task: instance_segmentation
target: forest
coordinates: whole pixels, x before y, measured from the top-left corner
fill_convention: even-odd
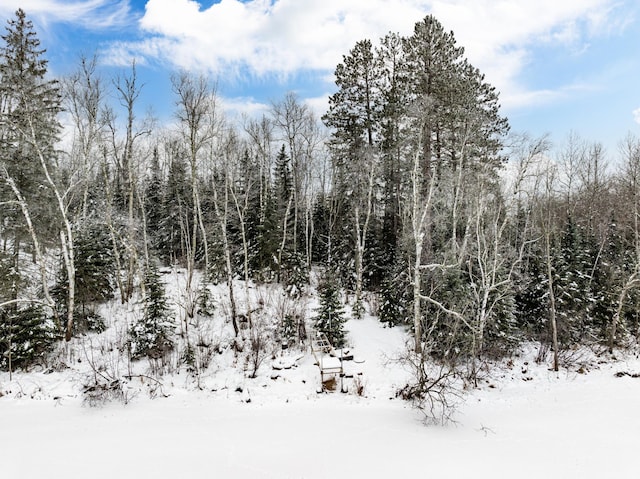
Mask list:
[[[196,371],[204,367],[200,324],[216,311],[232,329],[234,340],[227,346],[239,354],[253,354],[254,375],[269,344],[301,347],[313,330],[324,333],[334,346],[345,344],[344,321],[370,314],[389,327],[407,327],[413,339],[407,350],[416,377],[402,392],[407,399],[425,398],[445,375],[456,373],[472,383],[485,362],[506,357],[527,341],[539,345],[539,358],[556,370],[575,347],[626,348],[637,342],[640,329],[640,139],[627,134],[617,152],[605,152],[601,144],[571,133],[562,145],[552,145],[548,138],[510,131],[508,118],[501,115],[499,93],[465,57],[464,50],[431,14],[416,23],[411,36],[390,33],[378,40],[359,40],[335,68],[335,90],[321,119],[294,92],[272,101],[270,110],[260,117],[231,121],[221,108],[214,81],[202,74],[179,70],[171,78],[173,98],[156,100],[174,104],[174,121],[164,125],[140,113],[139,97],[144,85],[138,80],[135,63],[111,79],[100,75],[99,57],[80,57],[75,73],[56,79],[49,77],[45,50],[24,10],[6,21],[0,53],[0,370],[13,371],[32,368],[87,334],[101,333],[107,327],[99,306],[113,300],[138,309],[137,321],[128,325],[121,342],[131,361],[149,360],[161,371],[171,359]],[[280,285],[285,306],[276,314],[263,314],[260,299],[250,302],[250,286]],[[181,267],[186,274],[178,314],[170,307],[161,277],[166,267]],[[224,284],[229,305],[222,308],[211,300],[210,287]],[[317,293],[320,306],[314,313],[303,309],[304,298]]]

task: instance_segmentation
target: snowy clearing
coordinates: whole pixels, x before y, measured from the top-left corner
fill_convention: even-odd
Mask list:
[[[399,399],[390,399],[406,374],[397,363],[388,361],[387,353],[401,346],[404,336],[399,328],[385,329],[371,318],[347,323],[353,348],[366,361],[349,365],[363,373],[366,394],[316,393],[318,372],[307,353],[294,368],[277,370],[266,367],[260,378],[241,380],[224,371],[206,378],[203,391],[186,388],[178,375],[165,383],[167,398],[150,399],[140,390],[127,406],[115,402],[96,408],[83,406],[71,372],[18,374],[10,384],[7,373],[0,374],[0,419],[3,433],[0,440],[0,476],[13,478],[60,477],[147,477],[164,478],[193,476],[246,478],[465,477],[636,477],[635,455],[640,433],[640,415],[637,410],[640,379],[629,376],[615,377],[616,372],[640,373],[640,362],[635,358],[592,365],[587,374],[568,371],[553,373],[523,356],[514,360],[512,365],[494,369],[491,378],[466,396],[458,411],[457,424],[444,427],[424,425],[421,414]]]

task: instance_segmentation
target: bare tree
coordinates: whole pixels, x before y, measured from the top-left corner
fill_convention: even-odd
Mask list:
[[[274,123],[267,116],[263,115],[260,120],[250,119],[245,119],[244,130],[248,137],[248,142],[252,150],[254,150],[258,160],[258,166],[259,170],[257,176],[259,179],[259,188],[260,222],[264,224],[267,203],[270,186],[273,154],[272,147],[274,139]]]
[[[115,114],[107,112],[107,119],[111,140],[111,152],[116,164],[116,192],[125,202],[127,213],[127,241],[124,243],[127,249],[127,263],[125,281],[121,283],[121,298],[123,303],[127,302],[132,296],[134,289],[134,279],[137,272],[138,256],[136,245],[137,226],[136,221],[136,212],[139,201],[137,189],[137,182],[138,178],[135,161],[135,155],[137,143],[140,139],[150,134],[152,128],[150,119],[146,119],[142,124],[136,124],[136,113],[137,103],[143,87],[138,81],[135,60],[131,66],[131,70],[128,75],[116,77],[113,82],[117,95],[117,99],[126,112],[125,121],[124,141],[120,142]],[[122,243],[112,223],[110,227],[114,249],[118,249],[118,244]]]
[[[215,117],[216,99],[215,90],[211,87],[208,79],[203,76],[195,77],[183,72],[172,77],[173,89],[177,96],[177,117],[179,121],[182,139],[185,144],[189,161],[193,210],[189,235],[190,243],[187,249],[187,280],[186,291],[187,297],[186,311],[188,317],[193,317],[195,313],[195,298],[193,282],[198,245],[201,244],[204,251],[204,271],[208,275],[209,262],[208,244],[206,230],[204,223],[199,188],[199,164],[201,153],[207,144],[212,141],[216,133],[215,124],[210,120]],[[198,240],[199,235],[201,239],[200,244]]]
[[[86,219],[88,215],[88,203],[90,180],[95,177],[95,169],[99,162],[97,157],[99,154],[98,150],[105,125],[103,111],[105,100],[106,91],[101,78],[96,74],[97,62],[97,56],[89,58],[81,56],[78,70],[62,80],[62,88],[66,109],[72,120],[73,128],[70,152],[72,171],[77,172],[75,179],[81,194],[81,218]]]
[[[543,177],[542,192],[542,196],[538,208],[540,212],[540,224],[542,236],[544,244],[544,260],[546,272],[549,312],[549,318],[551,333],[551,338],[553,353],[553,367],[554,371],[558,371],[559,367],[559,351],[558,336],[556,292],[554,286],[554,271],[553,242],[557,232],[555,231],[557,222],[555,211],[556,206],[555,202],[557,174],[557,168],[555,164],[549,163]]]
[[[292,198],[293,223],[292,248],[295,255],[298,251],[298,236],[302,221],[307,239],[306,250],[307,266],[309,267],[311,254],[310,247],[311,225],[311,194],[312,166],[316,150],[319,148],[321,137],[317,122],[308,106],[300,102],[297,96],[293,93],[288,93],[282,101],[272,104],[271,113],[274,123],[277,127],[282,139],[286,143],[291,161],[293,181]]]
[[[229,169],[232,163],[233,149],[233,141],[229,142],[229,138],[224,138],[220,145],[210,143],[208,153],[210,161],[216,165],[218,170],[223,176],[222,181],[222,185],[216,184],[220,179],[215,175],[212,179],[213,204],[219,227],[222,243],[228,292],[231,310],[231,320],[236,338],[239,336],[238,315],[235,293],[233,282],[234,272],[233,268],[231,246],[227,232],[227,228],[229,215],[230,197],[230,179]],[[221,199],[219,190],[223,190]]]

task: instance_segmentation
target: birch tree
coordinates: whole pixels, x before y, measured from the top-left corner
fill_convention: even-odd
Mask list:
[[[68,309],[68,318],[65,326],[67,340],[70,339],[70,330],[73,320],[73,292],[74,278],[73,255],[73,238],[65,201],[54,176],[57,154],[54,146],[58,138],[60,127],[57,116],[61,108],[58,82],[46,79],[47,62],[43,57],[45,50],[39,50],[40,43],[30,21],[22,9],[18,9],[14,19],[8,20],[7,33],[1,37],[5,44],[0,49],[0,151],[4,152],[0,160],[0,176],[3,181],[0,191],[3,215],[2,224],[13,234],[13,266],[16,273],[20,271],[20,247],[23,240],[29,237],[32,243],[32,255],[39,268],[41,282],[46,303],[53,308],[54,304],[49,292],[43,242],[52,240],[49,230],[59,230],[61,243],[69,276],[70,291]],[[17,307],[18,291],[15,287],[13,300]],[[58,228],[58,219],[63,221],[62,228]]]
[[[112,222],[112,212],[107,213],[110,224],[116,259],[119,269],[124,267],[117,252],[121,243],[125,246],[127,252],[125,277],[124,282],[119,279],[122,303],[126,303],[132,297],[134,290],[134,278],[139,271],[138,264],[138,253],[136,244],[137,230],[137,214],[140,201],[138,165],[136,161],[142,158],[136,158],[138,143],[152,132],[151,118],[146,118],[141,122],[137,122],[136,113],[140,95],[143,87],[138,80],[136,65],[134,61],[128,74],[117,76],[113,81],[117,99],[125,112],[124,123],[124,138],[121,138],[117,122],[117,118],[113,112],[107,111],[106,116],[111,142],[111,152],[116,168],[116,184],[114,190],[110,193],[111,201],[119,200],[123,206],[127,216],[126,235],[126,242],[121,238]],[[109,178],[106,162],[103,169],[105,178]]]
[[[90,186],[95,178],[100,161],[99,154],[99,147],[102,142],[105,125],[103,110],[105,106],[107,91],[102,79],[97,73],[98,60],[96,56],[90,57],[81,56],[79,60],[79,67],[75,72],[62,80],[62,91],[65,108],[71,118],[73,127],[70,149],[71,170],[76,173],[75,178],[80,195],[80,218],[86,220],[89,214],[89,207]]]
[[[196,304],[195,297],[195,289],[193,283],[198,248],[202,247],[204,254],[204,271],[208,275],[209,263],[209,255],[207,235],[203,217],[199,187],[199,163],[201,159],[201,152],[212,139],[216,133],[214,126],[210,121],[215,114],[215,92],[211,87],[208,80],[204,76],[195,77],[183,72],[173,77],[172,82],[174,91],[177,96],[177,116],[180,126],[180,134],[185,145],[189,162],[192,200],[193,207],[187,252],[186,311],[189,318],[194,317]]]

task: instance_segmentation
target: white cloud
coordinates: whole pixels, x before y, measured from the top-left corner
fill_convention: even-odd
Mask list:
[[[246,97],[218,97],[225,115],[229,117],[233,120],[242,120],[243,117],[256,118],[262,114],[266,114],[270,110],[270,105],[256,101],[254,98]]]
[[[320,118],[328,109],[329,105],[329,99],[330,93],[324,93],[326,94],[317,97],[309,98],[304,99],[304,103],[309,107],[316,117],[316,118]]]
[[[415,21],[428,12],[425,1],[399,0],[394,8],[389,9],[389,3],[382,0],[353,0],[346,2],[339,0],[252,0],[244,3],[237,0],[224,0],[200,11],[198,3],[191,0],[148,0],[140,28],[162,39],[171,39],[164,53],[165,59],[170,59],[179,67],[192,68],[196,66],[215,71],[231,67],[238,69],[247,68],[256,75],[275,73],[284,76],[302,69],[332,70],[356,40],[367,37],[377,38],[390,30],[400,30],[407,33]]]
[[[453,29],[459,44],[463,45],[470,61],[486,74],[487,79],[501,92],[501,103],[507,110],[551,101],[564,96],[570,91],[580,89],[580,85],[565,85],[556,90],[531,90],[524,85],[520,74],[531,59],[533,49],[542,45],[556,45],[568,48],[573,52],[579,52],[587,48],[589,36],[608,32],[606,19],[614,15],[613,0],[521,0],[517,2],[506,0],[437,0],[433,2],[432,12],[447,29]]]
[[[467,57],[501,93],[501,103],[507,110],[557,99],[574,89],[577,85],[564,85],[555,90],[530,88],[522,74],[537,46],[565,46],[576,55],[589,48],[589,38],[594,35],[611,34],[614,28],[623,28],[630,19],[619,15],[619,0],[436,0],[221,0],[206,8],[195,0],[148,0],[138,24],[144,38],[136,42],[114,42],[100,54],[106,62],[117,65],[128,65],[134,57],[141,65],[148,61],[160,61],[173,67],[204,71],[229,78],[247,75],[255,77],[274,77],[284,81],[300,71],[311,70],[327,81],[337,64],[358,39],[368,38],[375,41],[390,31],[409,36],[415,23],[429,13],[433,13],[447,30],[453,30],[459,44],[465,47]],[[74,21],[96,27],[112,25],[132,20],[129,1],[89,0],[3,0],[0,10],[14,10],[19,6],[37,15],[46,15],[53,21]]]
[[[632,112],[634,119],[635,122],[639,124],[640,124],[640,108],[637,108]]]
[[[204,9],[194,0],[149,0],[139,26],[152,37],[139,43],[115,45],[109,57],[130,57],[136,54],[160,59],[180,68],[196,69],[233,75],[242,72],[257,76],[276,75],[284,78],[301,70],[331,72],[356,41],[365,38],[376,40],[391,30],[408,36],[416,21],[433,12],[446,29],[454,31],[459,44],[464,46],[468,57],[501,92],[501,103],[507,108],[514,108],[542,101],[550,101],[563,93],[551,91],[531,91],[523,85],[519,76],[530,59],[531,49],[540,44],[564,45],[579,50],[589,44],[584,38],[609,28],[607,20],[613,13],[614,0],[463,0],[248,0],[224,0]],[[123,55],[117,51],[128,51],[130,55]],[[564,94],[572,85],[563,87]]]

